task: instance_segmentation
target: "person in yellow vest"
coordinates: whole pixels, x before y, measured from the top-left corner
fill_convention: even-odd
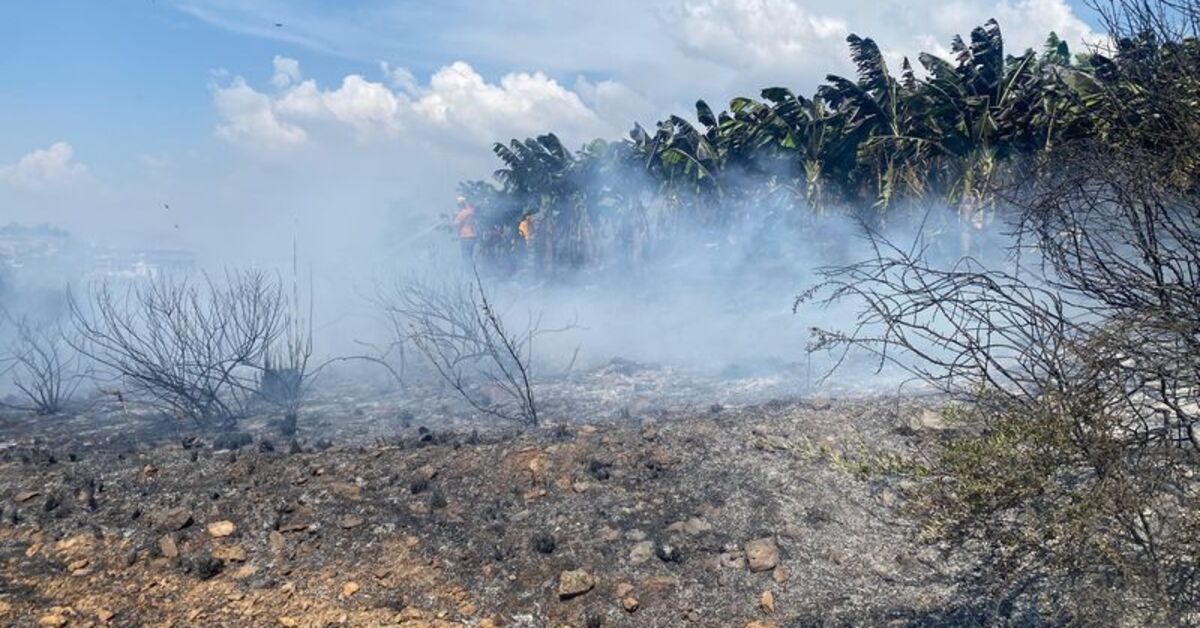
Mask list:
[[[461,245],[464,260],[469,263],[473,262],[474,253],[477,235],[475,221],[475,210],[464,197],[457,197],[458,211],[453,220],[454,226]]]
[[[518,230],[526,245],[528,246],[532,232],[532,214],[528,214],[523,217],[518,226]]]
[[[521,237],[521,267],[527,271],[533,271],[535,254],[534,251],[534,243],[532,240],[534,230],[533,217],[532,212],[524,215],[518,225],[518,232]]]

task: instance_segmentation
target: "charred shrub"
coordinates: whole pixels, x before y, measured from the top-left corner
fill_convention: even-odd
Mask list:
[[[232,431],[217,435],[213,441],[213,449],[235,451],[251,444],[253,439],[250,434],[242,431]]]
[[[285,328],[285,301],[278,278],[259,272],[227,272],[221,279],[207,276],[197,281],[163,276],[125,288],[109,282],[94,284],[85,299],[69,298],[71,318],[78,339],[73,347],[104,368],[116,374],[130,393],[169,415],[190,420],[203,427],[228,428],[248,412],[266,353]]]
[[[179,567],[182,572],[192,575],[202,580],[209,580],[220,574],[224,569],[224,563],[220,560],[208,555],[188,557],[179,560]]]
[[[294,437],[298,429],[298,411],[289,409],[280,420],[278,424],[278,430],[281,436],[288,438]]]
[[[537,553],[545,555],[549,555],[553,553],[557,546],[554,536],[546,533],[535,533],[531,539],[531,548]]]
[[[535,391],[535,378],[533,366],[533,345],[536,337],[549,331],[541,328],[537,316],[518,328],[505,320],[497,310],[477,273],[467,281],[443,283],[410,279],[378,287],[376,301],[394,331],[393,346],[414,346],[426,359],[426,363],[436,377],[446,384],[466,403],[481,414],[527,426],[537,426],[540,421]]]
[[[63,329],[55,322],[35,321],[25,318],[12,320],[12,326],[15,330],[15,338],[9,350],[8,368],[0,359],[0,376],[6,370],[12,370],[11,382],[26,402],[19,407],[42,416],[59,414],[72,399],[87,375],[82,355],[73,348]],[[0,319],[5,316],[0,311]]]
[[[610,462],[602,461],[598,459],[591,459],[588,464],[588,473],[594,478],[601,481],[609,479],[611,476],[610,468],[614,465]]]
[[[677,563],[682,561],[682,555],[678,547],[668,542],[661,541],[655,545],[655,554],[663,563]]]
[[[299,400],[303,377],[299,368],[295,367],[276,366],[271,359],[266,359],[260,378],[258,388],[259,396],[272,403],[284,405],[289,405]]]

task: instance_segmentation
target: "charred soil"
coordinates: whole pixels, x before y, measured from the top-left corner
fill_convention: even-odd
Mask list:
[[[0,621],[6,625],[112,625],[705,626],[962,623],[958,582],[970,563],[918,543],[916,523],[904,516],[905,483],[897,478],[855,474],[818,453],[858,443],[910,453],[927,434],[914,433],[901,418],[920,412],[920,402],[890,398],[843,400],[796,399],[738,406],[713,404],[557,424],[523,431],[500,429],[464,420],[432,429],[404,413],[369,433],[352,420],[323,422],[319,439],[310,422],[295,439],[282,438],[264,422],[238,438],[180,437],[145,422],[146,438],[62,429],[40,434],[10,419],[15,435],[0,453]]]

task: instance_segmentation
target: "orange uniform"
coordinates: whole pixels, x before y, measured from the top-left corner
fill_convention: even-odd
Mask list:
[[[458,212],[454,219],[454,224],[457,229],[458,235],[460,239],[472,239],[476,238],[476,231],[474,217],[475,212],[474,208],[468,205]]]

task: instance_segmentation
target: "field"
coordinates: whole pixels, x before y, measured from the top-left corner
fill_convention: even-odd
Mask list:
[[[354,388],[310,402],[292,439],[280,436],[276,417],[265,415],[244,423],[245,432],[213,438],[108,404],[72,419],[8,417],[0,467],[3,523],[0,529],[0,614],[6,625],[69,625],[740,626],[791,626],[837,624],[956,624],[972,616],[955,585],[970,560],[917,543],[916,525],[902,513],[907,486],[896,479],[863,476],[854,470],[854,453],[867,443],[876,451],[910,452],[939,431],[927,401],[844,392],[838,399],[798,395],[766,398],[787,388],[786,378],[707,379],[656,367],[618,361],[559,383],[578,403],[581,418],[523,430],[454,417],[454,404],[435,390],[414,392],[402,399],[356,397]]]

